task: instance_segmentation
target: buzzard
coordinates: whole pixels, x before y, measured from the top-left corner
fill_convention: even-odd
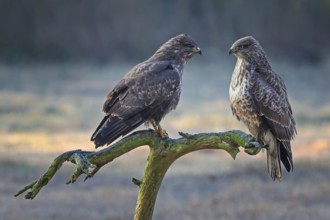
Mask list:
[[[253,37],[247,36],[236,41],[230,48],[229,54],[233,54],[238,58],[233,73],[229,91],[230,101],[233,114],[246,125],[251,135],[259,141],[267,146],[267,159],[268,173],[273,180],[280,180],[282,174],[280,160],[288,172],[293,171],[293,166],[291,146],[290,142],[297,133],[295,126],[295,122],[287,94],[287,89],[281,77],[273,71],[261,46]]]
[[[129,71],[122,80],[117,83],[107,96],[103,109],[105,116],[96,129],[91,138],[94,143],[96,148],[111,143],[119,137],[123,136],[144,123],[152,125],[157,133],[164,137],[166,133],[159,124],[163,117],[177,106],[180,97],[183,68],[187,61],[197,53],[201,54],[201,50],[193,39],[188,34],[181,34],[170,39],[166,42],[147,60],[138,64]]]

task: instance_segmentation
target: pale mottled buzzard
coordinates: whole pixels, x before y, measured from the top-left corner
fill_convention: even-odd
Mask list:
[[[125,135],[143,123],[151,123],[156,131],[164,137],[166,133],[159,124],[161,120],[167,113],[176,108],[180,98],[182,74],[185,63],[197,53],[201,54],[201,50],[193,39],[189,35],[181,34],[172,38],[166,42],[156,51],[154,55],[147,60],[137,65],[131,69],[121,81],[119,81],[108,95],[103,107],[103,110],[106,114],[92,136],[90,141],[94,141],[96,148],[111,143],[119,137]]]
[[[280,161],[282,162],[288,172],[293,171],[293,166],[291,146],[290,142],[296,134],[295,121],[293,117],[292,110],[288,99],[286,86],[280,76],[273,71],[260,44],[252,36],[247,36],[236,41],[232,46],[229,53],[233,53],[237,58],[237,62],[233,73],[229,91],[231,106],[234,115],[246,125],[252,135],[260,142],[268,146],[267,151],[267,156],[268,172],[273,180],[280,179],[282,175]]]

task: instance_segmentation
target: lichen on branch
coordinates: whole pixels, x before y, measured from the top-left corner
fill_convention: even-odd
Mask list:
[[[78,166],[66,184],[72,184],[84,173],[86,176],[85,180],[92,177],[99,171],[101,167],[128,152],[138,147],[146,145],[150,146],[150,152],[146,164],[144,174],[142,181],[134,181],[140,188],[134,219],[151,219],[159,187],[167,170],[175,160],[182,156],[191,152],[203,149],[222,149],[229,153],[234,159],[239,151],[239,147],[243,147],[245,152],[251,155],[258,154],[263,146],[251,139],[248,135],[241,131],[237,130],[214,133],[203,133],[191,135],[186,133],[180,132],[181,137],[177,139],[172,139],[168,137],[164,139],[151,130],[144,130],[135,132],[119,141],[97,152],[91,151],[74,150],[63,153],[54,159],[47,171],[38,179],[23,187],[15,196],[16,197],[24,192],[28,191],[25,196],[26,199],[34,199],[42,188],[46,186],[60,168],[64,162],[70,162]]]

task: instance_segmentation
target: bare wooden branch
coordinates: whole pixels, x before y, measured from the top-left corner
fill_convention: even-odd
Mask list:
[[[175,139],[168,138],[164,139],[157,135],[151,130],[143,130],[131,134],[120,141],[102,150],[95,152],[76,150],[66,152],[55,158],[48,170],[39,179],[32,182],[21,189],[15,196],[17,196],[27,191],[25,198],[33,200],[41,189],[48,184],[54,175],[66,161],[76,164],[77,168],[67,183],[67,184],[74,183],[84,173],[86,176],[85,180],[90,178],[98,172],[102,166],[112,161],[116,158],[138,147],[146,145],[150,146],[150,151],[145,168],[142,181],[133,179],[133,182],[140,187],[135,213],[134,219],[148,220],[152,218],[153,211],[159,188],[167,170],[175,160],[184,155],[193,151],[204,149],[222,149],[229,153],[234,159],[239,151],[239,146],[243,147],[245,152],[251,155],[258,154],[262,147],[258,142],[251,140],[249,136],[243,132],[238,130],[215,133],[203,133],[192,135],[186,133],[180,132],[181,138]]]

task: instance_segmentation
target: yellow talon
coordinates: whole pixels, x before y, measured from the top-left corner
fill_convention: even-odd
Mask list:
[[[168,135],[166,131],[167,130],[164,130],[160,128],[159,135],[160,133],[160,135],[163,139],[168,137]]]
[[[151,123],[154,128],[155,133],[157,133],[163,138],[167,138],[168,136],[167,132],[165,131],[167,130],[162,129],[160,125],[161,124],[158,124],[154,122]]]

